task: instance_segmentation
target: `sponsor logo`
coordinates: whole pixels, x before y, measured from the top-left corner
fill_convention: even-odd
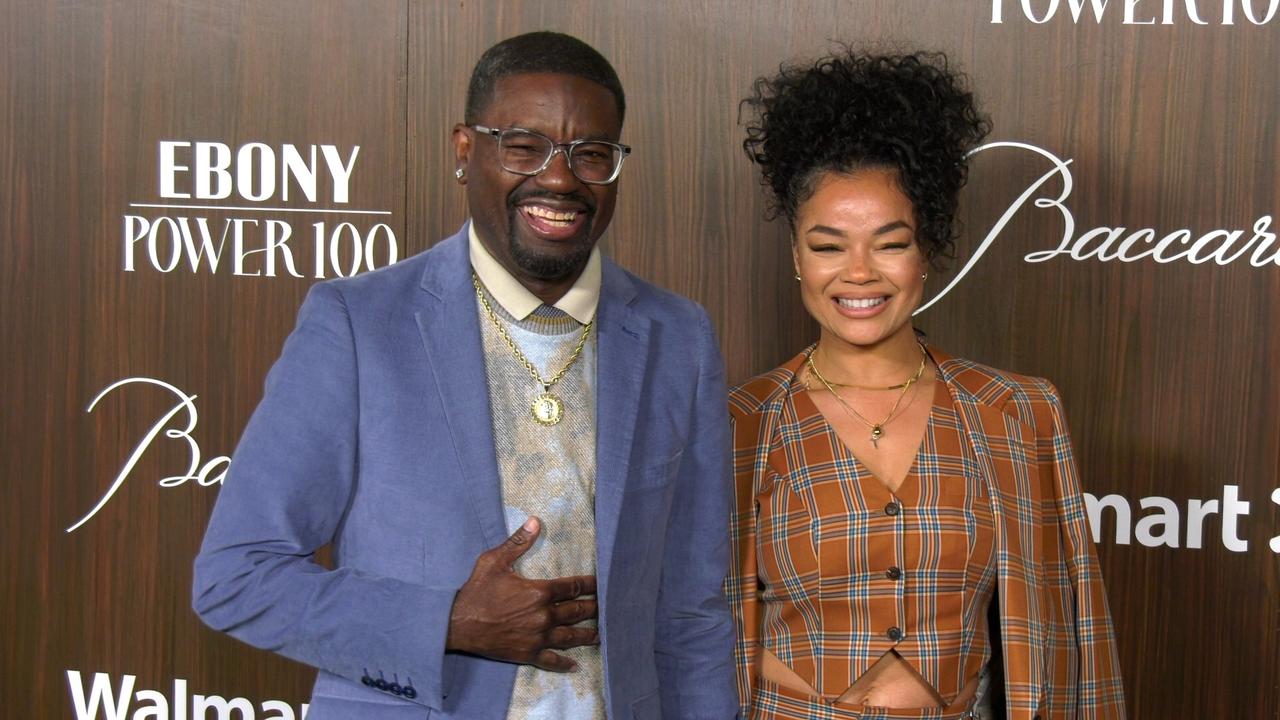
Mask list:
[[[296,711],[289,703],[278,700],[267,700],[256,705],[248,699],[240,697],[226,698],[216,695],[190,694],[186,679],[175,678],[169,694],[152,689],[136,689],[136,675],[123,674],[117,686],[107,673],[96,672],[87,688],[84,679],[78,670],[66,670],[71,704],[77,720],[208,720],[301,720],[306,718],[309,706],[303,702]]]
[[[1064,160],[1046,149],[1018,142],[993,142],[975,149],[971,154],[996,151],[1013,151],[1038,155],[1048,163],[1048,170],[1025,189],[1006,209],[952,280],[936,295],[917,309],[916,313],[924,312],[958,285],[1001,235],[1012,219],[1020,213],[1046,212],[1062,220],[1062,235],[1057,247],[1028,253],[1022,259],[1033,264],[1058,259],[1078,261],[1131,263],[1141,261],[1162,264],[1182,262],[1194,265],[1212,263],[1221,266],[1246,263],[1255,268],[1274,268],[1280,265],[1280,246],[1272,229],[1272,215],[1258,217],[1249,228],[1215,229],[1199,233],[1185,228],[1163,231],[1152,228],[1098,227],[1077,231],[1074,215],[1067,202],[1074,188],[1070,159]],[[1059,179],[1057,194],[1048,191],[1049,180]]]
[[[230,461],[229,456],[216,456],[202,462],[202,449],[192,434],[198,422],[198,411],[195,403],[196,397],[164,381],[146,377],[130,377],[115,382],[100,391],[87,406],[86,413],[92,413],[101,401],[114,392],[131,386],[148,385],[162,388],[174,397],[174,404],[149,427],[127,458],[111,484],[94,507],[66,529],[67,534],[73,532],[85,524],[104,508],[131,475],[136,465],[159,437],[180,442],[186,447],[188,462],[184,472],[160,479],[158,483],[161,488],[175,488],[194,480],[202,488],[222,483]]]
[[[393,229],[383,221],[391,211],[348,208],[359,145],[342,151],[335,145],[282,145],[277,148],[254,141],[234,149],[220,142],[162,140],[158,145],[158,202],[130,202],[131,211],[122,217],[122,271],[137,272],[228,274],[240,277],[344,277],[397,261],[400,252]],[[294,232],[299,216],[323,217],[331,214],[358,220],[314,219]],[[215,221],[203,213],[212,211],[231,213]]]
[[[1045,24],[1056,19],[1069,18],[1071,23],[1080,24],[1090,22],[1101,25],[1105,20],[1125,25],[1167,25],[1184,24],[1229,26],[1239,24],[1265,25],[1275,19],[1280,8],[1280,0],[992,0],[990,23],[1005,24],[1007,14],[1010,18],[1021,17],[1035,24]]]
[[[1120,494],[1109,494],[1100,498],[1090,493],[1083,494],[1094,543],[1101,543],[1108,525],[1104,511],[1111,517],[1112,540],[1115,545],[1129,545],[1134,540],[1146,547],[1160,547],[1200,549],[1205,545],[1205,520],[1212,515],[1220,515],[1220,539],[1223,547],[1233,552],[1242,553],[1250,550],[1250,542],[1239,535],[1241,520],[1249,515],[1251,503],[1240,499],[1239,486],[1224,485],[1221,498],[1205,500],[1194,498],[1186,500],[1184,513],[1178,503],[1169,498],[1154,496],[1141,498],[1137,505],[1146,513],[1134,523],[1132,502]],[[1280,555],[1280,534],[1269,540],[1269,550]],[[1271,501],[1280,509],[1280,487],[1270,494]]]

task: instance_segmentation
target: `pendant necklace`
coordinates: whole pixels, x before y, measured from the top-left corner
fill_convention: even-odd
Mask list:
[[[503,340],[541,388],[542,392],[535,397],[529,409],[534,420],[543,426],[554,426],[562,420],[564,413],[564,404],[560,397],[551,391],[553,386],[562,379],[579,358],[589,337],[594,321],[589,321],[584,325],[581,336],[568,361],[555,375],[545,380],[533,363],[529,360],[510,336],[502,322],[489,303],[478,276],[473,271],[472,278],[478,299],[486,314]]]
[[[921,378],[927,362],[927,354],[921,346],[922,356],[921,363],[914,374],[902,384],[883,389],[895,389],[901,386],[901,391],[889,412],[879,423],[873,423],[859,413],[838,394],[833,384],[829,381],[819,372],[813,359],[814,353],[810,353],[806,359],[809,370],[826,388],[847,413],[868,427],[873,448],[878,449],[878,441],[884,434],[884,427],[895,417],[904,398],[913,384]]]

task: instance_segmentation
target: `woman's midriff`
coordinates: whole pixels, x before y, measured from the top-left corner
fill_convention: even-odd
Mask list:
[[[916,708],[940,708],[948,705],[913,668],[907,661],[891,650],[884,655],[835,700],[839,704],[903,709]],[[757,667],[762,678],[792,691],[805,693],[817,698],[824,697],[773,653],[759,646]],[[966,704],[976,693],[979,680],[977,675],[968,681],[950,706]]]

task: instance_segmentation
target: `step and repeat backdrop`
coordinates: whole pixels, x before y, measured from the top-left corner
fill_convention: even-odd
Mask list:
[[[785,359],[816,337],[796,296],[784,227],[765,220],[758,179],[739,148],[738,102],[756,76],[845,40],[890,49],[941,49],[968,72],[996,130],[977,154],[963,204],[964,237],[950,270],[930,276],[931,303],[916,319],[937,346],[990,364],[1050,378],[1062,389],[1080,456],[1090,518],[1112,601],[1132,717],[1280,719],[1280,179],[1280,0],[886,0],[787,2],[605,0],[562,2],[64,0],[0,5],[0,341],[4,346],[0,560],[0,716],[16,718],[302,718],[313,671],[206,630],[189,609],[192,562],[232,451],[309,285],[406,259],[454,231],[466,216],[448,142],[472,64],[493,41],[542,27],[574,33],[597,47],[617,65],[630,102],[623,140],[634,146],[605,248],[622,265],[705,304],[718,327],[731,381],[740,381]]]

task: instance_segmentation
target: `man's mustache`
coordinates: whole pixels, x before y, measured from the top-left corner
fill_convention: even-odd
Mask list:
[[[593,198],[588,195],[578,193],[560,194],[543,190],[541,191],[531,191],[509,195],[507,202],[508,208],[514,211],[517,205],[528,200],[540,199],[561,202],[573,202],[582,205],[588,214],[593,214],[596,208]]]

